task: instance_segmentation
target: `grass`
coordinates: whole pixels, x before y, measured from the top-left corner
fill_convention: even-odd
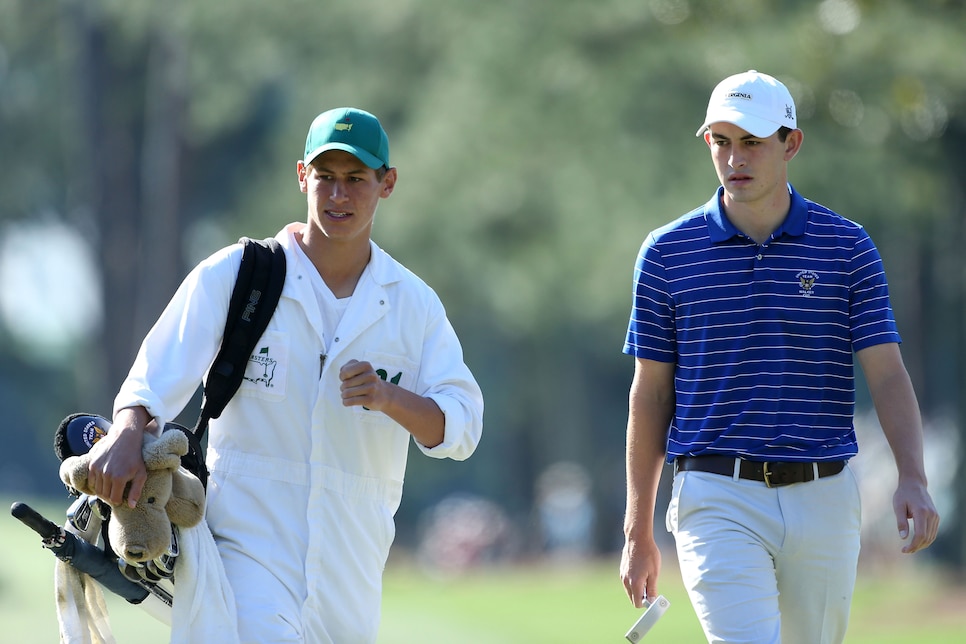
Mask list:
[[[431,644],[455,642],[466,644],[531,644],[556,643],[591,644],[624,642],[623,635],[641,613],[627,602],[617,575],[617,556],[603,561],[578,565],[537,565],[482,569],[456,578],[429,578],[399,556],[393,556],[387,569],[380,644]],[[906,567],[883,576],[862,572],[853,605],[848,644],[960,643],[966,641],[966,591],[937,582],[937,577],[921,569]],[[7,514],[0,521],[0,541],[5,545],[0,561],[0,642],[57,642],[58,630],[53,597],[53,556],[41,547],[39,538]],[[703,643],[701,631],[673,565],[673,554],[666,555],[661,590],[673,605],[652,630],[646,642]],[[168,628],[139,609],[106,592],[112,628],[118,643],[159,644],[168,641]],[[61,518],[66,507],[24,499],[52,518]],[[0,495],[6,509],[15,499]]]

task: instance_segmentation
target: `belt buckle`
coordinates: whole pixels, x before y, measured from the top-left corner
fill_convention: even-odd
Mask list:
[[[789,469],[793,464],[780,462],[775,463],[763,462],[762,467],[763,480],[768,488],[774,488],[786,486],[795,483],[803,482],[804,479],[794,476],[794,472]],[[773,469],[776,465],[777,469]]]
[[[770,470],[770,462],[763,462],[762,467],[763,477],[766,487],[769,488],[775,487],[780,484],[773,486],[771,480],[771,476],[775,473]]]

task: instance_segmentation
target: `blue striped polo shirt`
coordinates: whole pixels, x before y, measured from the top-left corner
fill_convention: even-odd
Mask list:
[[[880,255],[866,231],[859,225],[803,197],[790,186],[791,208],[781,227],[761,246],[737,230],[720,206],[723,188],[705,205],[652,232],[643,243],[635,267],[635,291],[624,353],[646,359],[675,363],[676,404],[667,444],[667,462],[681,455],[723,455],[758,460],[809,461],[846,459],[858,453],[853,424],[855,400],[853,352],[879,343],[900,342]]]

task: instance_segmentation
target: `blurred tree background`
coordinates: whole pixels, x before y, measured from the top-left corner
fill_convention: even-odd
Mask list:
[[[960,0],[734,0],[491,0],[360,0],[346,4],[305,0],[133,3],[116,0],[0,0],[0,357],[0,402],[7,420],[0,462],[0,489],[15,494],[61,494],[50,438],[61,417],[78,409],[105,414],[142,337],[192,264],[242,235],[268,236],[306,214],[294,177],[307,126],[316,113],[340,105],[357,105],[379,115],[389,133],[400,184],[377,216],[375,240],[439,291],[487,398],[486,427],[478,453],[464,464],[411,458],[397,540],[412,544],[425,511],[456,491],[490,500],[525,530],[533,520],[542,471],[562,461],[588,472],[595,516],[594,549],[610,553],[621,546],[624,427],[632,360],[621,354],[637,249],[647,232],[705,201],[718,185],[704,143],[694,137],[712,87],[724,76],[754,68],[782,78],[795,96],[806,144],[790,169],[797,190],[866,226],[884,256],[907,360],[935,448],[952,455],[960,473],[966,460],[966,159],[966,8]],[[962,568],[966,559],[966,478],[951,476],[940,499],[945,519],[941,541],[931,553]],[[860,382],[860,410],[870,406]]]

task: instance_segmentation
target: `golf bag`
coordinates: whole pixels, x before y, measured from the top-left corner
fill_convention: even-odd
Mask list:
[[[40,535],[43,543],[56,557],[96,580],[105,588],[133,604],[138,604],[163,622],[170,623],[170,608],[173,601],[175,564],[180,552],[177,527],[173,526],[170,545],[164,554],[150,561],[132,563],[118,556],[111,547],[107,529],[112,508],[101,499],[67,488],[75,499],[67,511],[67,519],[63,527],[47,519],[26,504],[18,501],[11,506],[11,514]],[[210,368],[205,382],[202,409],[194,430],[175,423],[166,423],[162,431],[182,431],[188,436],[189,452],[181,458],[182,466],[197,477],[206,488],[208,476],[204,455],[203,439],[210,419],[218,418],[242,382],[251,354],[273,315],[283,287],[286,268],[284,253],[276,240],[270,238],[262,241],[243,238],[244,252],[229,306],[221,347]],[[55,432],[54,450],[61,462],[69,457],[86,453],[110,429],[111,421],[96,414],[76,413],[66,417]]]

